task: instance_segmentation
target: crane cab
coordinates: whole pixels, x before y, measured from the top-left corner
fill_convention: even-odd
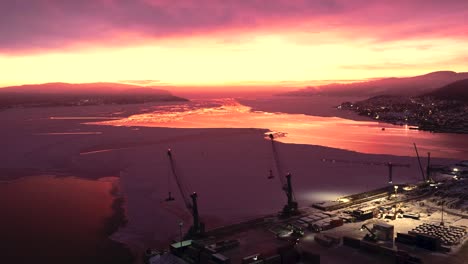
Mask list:
[[[273,172],[270,168],[269,173],[269,177],[268,175],[267,179],[273,179],[274,177]]]
[[[176,198],[172,197],[172,193],[170,192],[168,192],[168,196],[165,200],[166,202],[170,202],[176,200],[174,199]]]

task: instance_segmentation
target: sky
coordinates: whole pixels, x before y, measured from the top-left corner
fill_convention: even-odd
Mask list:
[[[440,70],[468,71],[468,1],[464,0],[289,0],[82,0],[0,0],[0,86],[30,83],[61,82],[79,83],[104,81],[109,82],[123,81],[132,83],[189,86],[198,85],[218,87],[225,85],[307,85],[321,80],[334,81],[397,76],[412,76]]]

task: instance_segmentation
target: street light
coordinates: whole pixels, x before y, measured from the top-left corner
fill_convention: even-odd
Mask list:
[[[442,201],[441,208],[441,221],[440,225],[443,226],[444,226],[444,221],[443,217],[444,211],[444,204]]]
[[[394,187],[395,193],[395,198],[397,198],[397,191],[399,187],[400,186],[395,185]]]
[[[183,222],[179,222],[180,239],[180,247],[182,247],[182,243],[183,239],[182,230]]]

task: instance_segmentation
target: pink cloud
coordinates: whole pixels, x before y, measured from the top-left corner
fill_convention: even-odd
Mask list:
[[[23,0],[1,0],[0,8],[0,52],[7,53],[28,52],[47,49],[61,49],[77,45],[130,45],[143,39],[157,39],[170,37],[195,36],[227,32],[247,33],[259,30],[271,32],[294,30],[308,32],[321,32],[332,31],[351,38],[362,37],[372,38],[378,41],[388,41],[424,37],[441,37],[464,38],[468,35],[468,0],[396,0],[392,1],[336,0],[299,1],[279,0],[204,0],[194,1],[152,0]]]

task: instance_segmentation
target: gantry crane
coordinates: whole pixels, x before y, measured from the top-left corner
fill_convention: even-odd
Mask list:
[[[291,173],[284,174],[283,168],[282,168],[280,160],[276,146],[273,134],[269,134],[269,139],[270,137],[275,166],[279,176],[278,177],[280,181],[282,189],[285,193],[287,197],[287,202],[282,211],[282,215],[287,217],[298,213],[298,204],[295,200],[293,192],[291,177]],[[273,178],[272,170],[270,170],[270,174],[269,179]],[[281,176],[286,174],[286,180]]]
[[[388,162],[380,162],[360,161],[345,160],[335,159],[327,159],[323,158],[322,161],[325,162],[329,162],[336,163],[336,162],[352,164],[372,165],[381,166],[387,166],[388,168],[388,182],[389,184],[393,184],[393,168],[396,167],[404,167],[409,168],[411,164],[403,164]]]
[[[190,212],[193,218],[193,223],[185,237],[188,238],[198,237],[203,235],[205,231],[205,227],[204,223],[200,221],[197,202],[197,193],[193,192],[188,199],[187,193],[187,189],[184,185],[176,170],[175,162],[172,153],[171,149],[168,149],[167,154],[170,164],[171,173],[175,180],[184,202],[186,207]],[[166,201],[174,201],[175,199],[169,191],[169,195]]]

